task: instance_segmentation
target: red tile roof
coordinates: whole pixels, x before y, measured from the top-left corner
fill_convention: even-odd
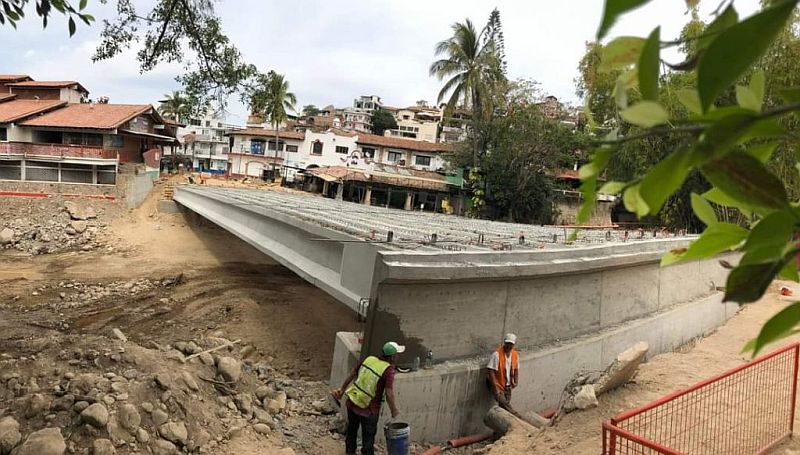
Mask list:
[[[274,138],[277,131],[263,128],[247,128],[240,130],[234,130],[227,134],[232,135],[268,137]],[[277,134],[279,138],[290,139],[303,140],[305,136],[304,132],[288,131],[282,131],[278,130]]]
[[[63,108],[30,120],[23,122],[21,126],[36,127],[75,128],[98,129],[115,129],[137,116],[146,113],[152,113],[159,122],[160,117],[151,105],[96,104],[73,103]]]
[[[14,94],[9,94],[3,93],[1,94],[0,95],[0,102],[8,101],[14,99],[18,95]]]
[[[306,173],[319,177],[324,180],[333,181],[338,180],[382,183],[393,186],[406,187],[443,191],[448,191],[447,177],[435,172],[408,168],[385,164],[375,163],[370,170],[353,167],[334,166],[306,169]]]
[[[67,104],[66,102],[57,100],[14,100],[0,103],[0,123],[10,123],[44,112],[58,108]]]
[[[18,82],[9,84],[7,85],[12,88],[53,89],[57,89],[70,87],[74,85],[78,86],[79,90],[88,93],[88,92],[78,81],[35,81],[31,80],[29,81]]]
[[[367,134],[359,134],[356,142],[360,144],[394,148],[416,151],[431,152],[448,152],[453,150],[452,145],[441,143],[435,143],[390,137]]]
[[[33,80],[27,75],[5,74],[0,74],[0,82],[13,82],[27,80]]]

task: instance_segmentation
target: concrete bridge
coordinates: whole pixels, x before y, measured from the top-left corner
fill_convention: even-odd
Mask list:
[[[337,386],[360,357],[376,352],[386,340],[396,340],[409,346],[400,363],[410,364],[431,350],[436,364],[432,369],[397,375],[396,394],[405,420],[412,424],[415,441],[437,441],[482,430],[482,418],[490,403],[483,381],[486,358],[507,331],[517,333],[521,355],[521,383],[515,395],[515,406],[524,411],[556,405],[565,384],[576,372],[601,370],[620,352],[638,341],[648,341],[651,355],[669,351],[718,326],[737,311],[737,305],[723,303],[715,287],[724,285],[726,272],[716,261],[691,262],[660,269],[659,258],[667,250],[687,245],[687,238],[647,238],[625,241],[619,231],[582,231],[577,242],[566,244],[566,229],[465,219],[452,216],[369,207],[319,197],[267,191],[177,185],[174,198],[182,206],[219,225],[276,260],[366,318],[363,344],[359,344],[354,334],[339,333],[330,381]]]

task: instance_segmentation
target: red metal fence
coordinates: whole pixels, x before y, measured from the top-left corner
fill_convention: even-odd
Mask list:
[[[799,343],[795,343],[717,376],[633,410],[620,414],[603,424],[603,455],[630,454],[762,454],[792,435],[796,403]]]

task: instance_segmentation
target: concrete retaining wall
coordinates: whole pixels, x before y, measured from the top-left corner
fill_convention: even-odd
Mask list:
[[[669,352],[699,336],[710,332],[738,311],[738,305],[721,303],[721,293],[716,294],[629,322],[593,335],[581,337],[557,346],[538,349],[522,350],[520,356],[520,386],[514,391],[513,404],[519,411],[541,410],[558,404],[563,388],[575,373],[582,371],[598,371],[604,369],[616,355],[639,341],[646,341],[650,346],[648,358],[659,353]],[[402,419],[411,424],[413,440],[417,442],[437,442],[485,430],[482,420],[492,401],[485,382],[489,349],[481,357],[438,364],[433,369],[396,375],[395,393]],[[339,334],[335,350],[331,384],[338,387],[345,376],[356,362],[358,347],[353,334]],[[388,418],[388,409],[384,406],[382,418]],[[476,324],[463,332],[471,331],[480,325]]]
[[[416,355],[423,358],[429,349],[437,360],[449,360],[473,356],[494,349],[506,332],[516,332],[520,349],[532,348],[589,334],[668,309],[678,304],[711,295],[717,286],[724,285],[726,272],[716,260],[690,262],[663,268],[659,266],[660,256],[669,249],[686,245],[686,239],[580,249],[517,254],[513,253],[463,254],[426,256],[389,252],[379,252],[373,295],[365,338],[366,351],[375,353],[384,342],[394,339],[410,347],[401,361],[409,364]]]

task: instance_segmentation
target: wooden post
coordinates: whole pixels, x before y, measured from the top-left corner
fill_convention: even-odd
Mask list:
[[[405,203],[404,206],[404,210],[409,211],[413,209],[413,205],[412,207],[413,201],[413,190],[407,190],[406,195]]]
[[[364,205],[369,206],[371,205],[372,185],[367,185],[366,187],[365,196],[363,202]]]

